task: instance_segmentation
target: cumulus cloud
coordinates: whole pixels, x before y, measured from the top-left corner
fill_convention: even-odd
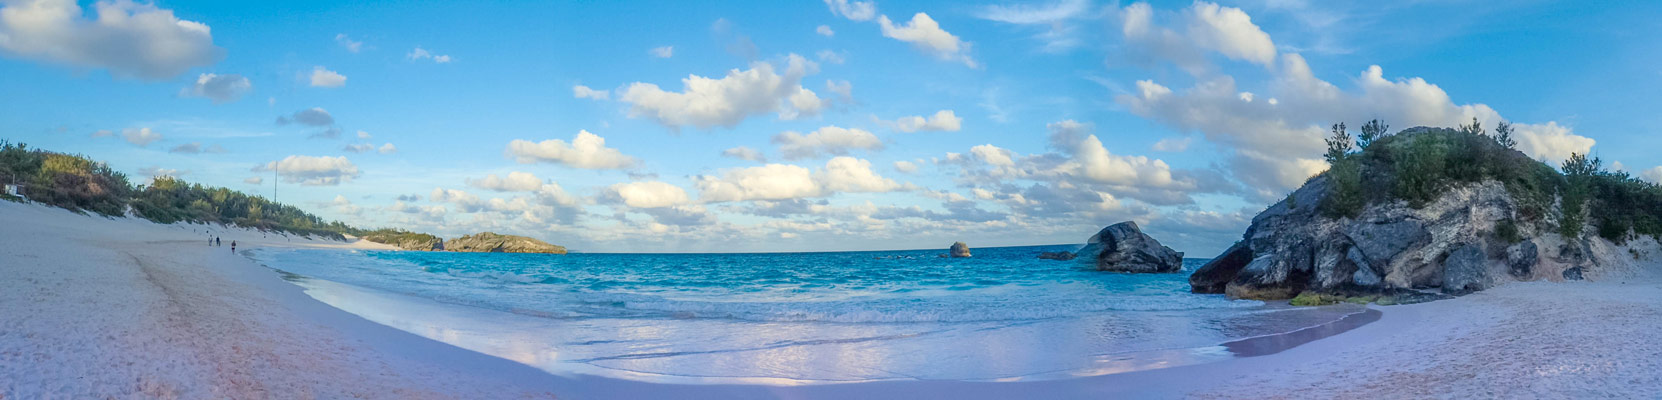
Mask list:
[[[674,129],[689,125],[704,128],[719,126],[731,128],[750,116],[775,112],[782,120],[816,115],[828,105],[812,91],[801,86],[801,78],[818,72],[818,64],[791,53],[786,60],[783,74],[776,73],[774,64],[755,61],[748,70],[732,69],[724,78],[716,79],[692,75],[682,79],[683,88],[681,92],[666,91],[651,83],[635,82],[621,90],[619,100],[631,105],[629,115],[634,118],[647,118]]]
[[[264,172],[275,171],[284,183],[297,183],[307,186],[334,186],[345,182],[349,182],[361,175],[358,167],[344,157],[320,157],[292,155],[283,159],[255,167],[253,172]]]
[[[819,25],[816,29],[816,33],[823,36],[829,37],[833,37],[836,33],[827,25]]]
[[[350,144],[342,146],[342,150],[353,153],[362,153],[374,150],[375,146],[369,143],[362,143],[360,144]]]
[[[926,14],[921,12],[914,15],[910,22],[904,25],[895,25],[886,15],[879,18],[882,34],[887,37],[910,43],[916,48],[943,60],[961,62],[972,68],[977,68],[977,63],[968,54],[971,44],[960,40],[958,37],[940,28],[938,23]]]
[[[701,201],[712,203],[754,200],[782,200],[828,196],[838,192],[886,192],[902,189],[906,187],[874,172],[869,161],[852,157],[843,156],[830,159],[823,168],[815,171],[800,166],[784,164],[770,164],[754,167],[725,170],[718,176],[698,176],[693,179]]]
[[[648,51],[648,54],[654,57],[661,58],[670,58],[674,55],[674,50],[673,46],[663,46],[659,47],[653,48]]]
[[[263,177],[252,177],[246,178],[242,181],[246,184],[258,185],[263,183]]]
[[[335,121],[331,114],[327,111],[321,108],[314,107],[314,108],[300,110],[295,112],[289,116],[279,116],[275,122],[279,125],[286,125],[292,123],[315,127],[324,127],[333,125]]]
[[[129,128],[122,131],[122,138],[132,144],[143,147],[162,139],[162,135],[154,132],[149,128],[141,128],[135,129]]]
[[[216,104],[221,104],[233,102],[239,99],[252,89],[251,81],[240,75],[235,74],[219,75],[208,73],[200,74],[193,85],[180,90],[180,97],[196,97],[209,98]]]
[[[853,149],[878,150],[883,149],[883,143],[873,134],[865,130],[832,126],[826,126],[805,135],[794,131],[783,132],[773,137],[772,142],[778,145],[781,154],[787,159],[798,159],[818,157],[823,154],[845,155]]]
[[[913,116],[903,117],[893,122],[895,129],[902,132],[933,131],[960,131],[962,120],[951,110],[941,110],[930,116]]]
[[[605,100],[609,99],[610,95],[609,91],[605,90],[596,90],[584,85],[573,85],[573,93],[575,98],[584,98],[596,100]]]
[[[435,54],[430,51],[419,47],[417,47],[406,54],[406,58],[413,61],[430,60],[436,63],[447,63],[452,61],[451,56]]]
[[[310,86],[315,87],[336,88],[346,85],[347,77],[336,72],[329,70],[322,66],[315,66],[310,76]]]
[[[1153,146],[1153,150],[1164,152],[1181,152],[1187,150],[1193,139],[1192,137],[1185,137],[1181,138],[1166,138],[1156,142]]]
[[[0,9],[0,50],[18,57],[78,67],[108,69],[114,76],[156,80],[171,78],[191,68],[210,65],[223,58],[224,50],[214,45],[209,26],[199,22],[179,19],[169,10],[131,1],[101,1],[94,5],[95,18],[88,18],[74,0],[13,0]]]
[[[613,184],[606,188],[602,195],[603,199],[636,208],[658,208],[678,206],[688,204],[690,199],[685,190],[677,186],[656,181]]]
[[[846,62],[846,58],[843,53],[838,52],[827,49],[817,51],[816,56],[820,61],[835,64],[843,64]]]
[[[1662,166],[1657,166],[1639,173],[1639,176],[1644,179],[1652,182],[1662,184]]]
[[[1596,141],[1590,138],[1573,134],[1570,128],[1561,126],[1554,121],[1550,121],[1545,124],[1516,124],[1514,136],[1517,141],[1517,149],[1535,158],[1550,160],[1554,164],[1559,163],[1569,158],[1572,153],[1589,154]]]
[[[765,156],[759,151],[743,146],[736,146],[738,147],[729,148],[722,151],[720,156],[725,157],[758,162],[766,162]]]
[[[541,188],[544,181],[530,172],[509,172],[505,178],[492,173],[483,179],[469,179],[465,181],[467,185],[478,188],[500,192],[533,192]]]
[[[358,53],[362,50],[364,42],[352,40],[346,34],[340,33],[335,36],[335,41],[344,49],[352,53]]]
[[[1188,31],[1195,43],[1203,48],[1211,49],[1231,59],[1242,60],[1268,66],[1275,62],[1276,48],[1270,36],[1252,22],[1250,16],[1239,8],[1223,7],[1216,4],[1204,2],[1195,2],[1188,11],[1189,21]]]
[[[896,171],[904,173],[913,173],[917,171],[918,167],[915,163],[908,161],[897,161],[892,164]]]
[[[559,164],[581,169],[626,169],[634,167],[638,162],[635,158],[623,154],[615,148],[605,147],[605,139],[599,136],[584,130],[579,132],[569,144],[563,140],[553,139],[537,142],[522,140],[515,140],[509,143],[506,153],[520,163],[526,164],[540,162]]]
[[[385,143],[376,150],[380,154],[395,154],[398,150],[396,146],[389,142]]]
[[[1208,74],[1213,68],[1206,58],[1205,51],[1213,51],[1230,59],[1250,62],[1271,67],[1278,56],[1272,38],[1255,24],[1245,12],[1237,8],[1219,6],[1213,3],[1197,1],[1177,16],[1182,30],[1163,26],[1155,21],[1153,8],[1146,3],[1135,3],[1120,11],[1121,32],[1125,40],[1129,58],[1147,64],[1163,60],[1170,62],[1196,76]]]
[[[875,17],[877,13],[875,2],[867,1],[839,0],[824,0],[830,10],[834,15],[846,18],[855,21],[868,21]]]
[[[183,144],[174,147],[169,150],[170,153],[194,154],[211,153],[217,154],[227,152],[227,150],[219,145],[215,144],[204,147],[201,142],[193,142],[189,143]]]

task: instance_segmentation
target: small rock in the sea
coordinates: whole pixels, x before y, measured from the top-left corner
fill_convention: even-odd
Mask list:
[[[966,258],[971,257],[970,249],[965,242],[954,242],[949,249],[949,256],[953,258]]]
[[[1044,259],[1066,261],[1075,259],[1076,255],[1071,252],[1041,252],[1037,258]]]

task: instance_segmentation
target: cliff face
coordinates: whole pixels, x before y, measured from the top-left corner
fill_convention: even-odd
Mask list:
[[[1556,228],[1565,221],[1560,199],[1552,197],[1547,206],[1521,199],[1506,183],[1491,179],[1448,185],[1430,202],[1416,205],[1404,200],[1376,199],[1367,203],[1354,215],[1335,216],[1320,209],[1335,185],[1332,173],[1313,178],[1295,192],[1255,217],[1240,241],[1190,276],[1192,291],[1199,293],[1224,293],[1239,299],[1288,299],[1306,291],[1325,293],[1399,291],[1406,289],[1436,289],[1447,294],[1463,294],[1515,280],[1580,279],[1583,273],[1596,275],[1609,267],[1631,263],[1639,254],[1595,235],[1562,236]],[[1507,148],[1504,157],[1525,157]]]
[[[566,250],[563,246],[554,245],[531,238],[520,236],[495,234],[490,232],[484,232],[474,235],[470,235],[444,242],[439,250],[459,252],[487,252],[566,254]]]

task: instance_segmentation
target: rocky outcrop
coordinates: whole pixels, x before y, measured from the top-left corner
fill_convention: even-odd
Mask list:
[[[1327,218],[1316,209],[1327,189],[1326,176],[1319,176],[1254,218],[1242,240],[1190,276],[1191,290],[1198,293],[1223,293],[1239,299],[1289,299],[1305,291],[1328,293],[1362,290],[1432,289],[1455,295],[1482,290],[1509,280],[1576,279],[1587,266],[1598,264],[1592,247],[1600,238],[1569,239],[1531,225],[1518,226],[1522,239],[1514,244],[1494,233],[1498,225],[1518,219],[1519,205],[1500,182],[1488,181],[1452,189],[1435,201],[1417,209],[1403,202],[1370,205],[1355,218]]]
[[[1067,252],[1064,251],[1060,252],[1041,252],[1036,258],[1043,259],[1065,261],[1070,261],[1076,259],[1076,254],[1072,252]]]
[[[1106,227],[1090,238],[1085,247],[1075,253],[1078,259],[1092,262],[1095,268],[1100,271],[1143,273],[1162,273],[1179,271],[1182,266],[1182,253],[1165,246],[1153,238],[1143,233],[1134,221],[1126,221]]]
[[[954,242],[949,249],[949,257],[956,258],[967,258],[971,257],[970,249],[965,242]]]
[[[529,253],[566,254],[567,250],[561,246],[551,244],[527,237],[510,235],[504,235],[488,232],[465,236],[447,241],[443,243],[442,250],[459,252]]]

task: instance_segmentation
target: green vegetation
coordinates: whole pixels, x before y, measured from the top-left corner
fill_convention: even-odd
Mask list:
[[[107,216],[125,216],[129,208],[138,216],[160,223],[188,222],[217,223],[267,230],[340,239],[359,230],[338,222],[329,222],[297,208],[223,188],[209,187],[188,183],[173,177],[158,177],[149,185],[131,185],[125,175],[113,170],[103,163],[93,161],[83,156],[50,152],[0,140],[0,184],[17,184],[29,200],[80,212],[91,212]]]
[[[1455,187],[1489,181],[1501,182],[1518,203],[1517,215],[1497,226],[1496,234],[1509,240],[1521,240],[1520,224],[1551,227],[1554,223],[1558,232],[1568,237],[1580,237],[1583,225],[1595,226],[1598,236],[1620,242],[1634,234],[1662,236],[1662,187],[1634,178],[1625,172],[1604,170],[1599,159],[1577,153],[1560,165],[1563,173],[1512,148],[1516,143],[1511,125],[1503,121],[1491,136],[1477,120],[1456,129],[1415,127],[1390,136],[1382,134],[1387,126],[1376,120],[1364,125],[1363,133],[1355,139],[1361,150],[1352,153],[1343,124],[1334,125],[1332,136],[1326,139],[1330,169],[1323,174],[1329,181],[1328,191],[1318,208],[1328,218],[1356,218],[1367,205],[1403,201],[1416,208],[1424,207]]]
[[[378,230],[362,232],[359,236],[366,240],[379,243],[393,245],[406,250],[419,250],[424,251],[433,250],[442,242],[441,238],[430,234],[411,232],[399,229],[384,228]]]

